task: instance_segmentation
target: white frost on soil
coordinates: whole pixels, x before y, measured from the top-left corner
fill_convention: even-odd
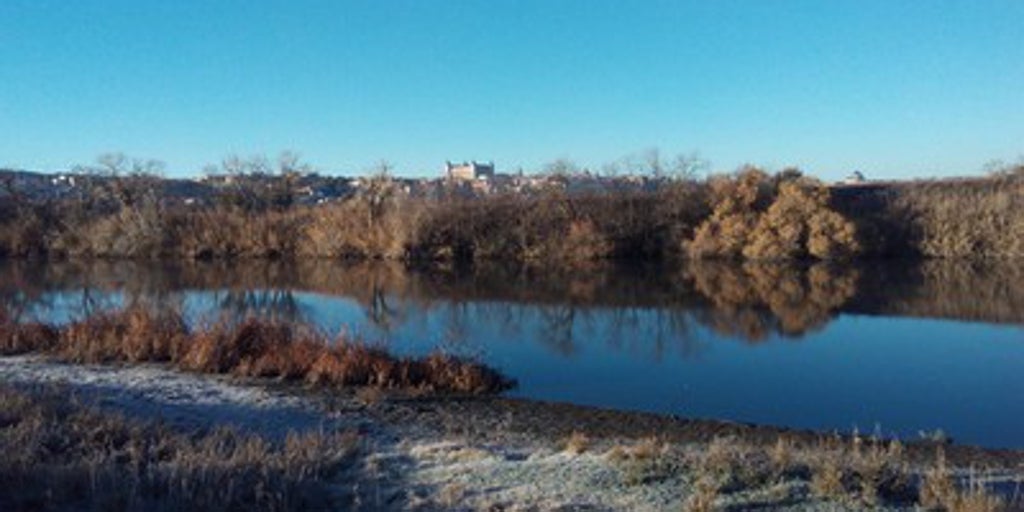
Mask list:
[[[19,385],[49,384],[63,387],[104,409],[120,412],[128,416],[161,421],[169,426],[189,429],[228,426],[273,437],[281,437],[290,430],[303,431],[318,428],[339,428],[338,418],[328,418],[315,410],[303,399],[255,386],[240,386],[215,377],[177,372],[157,365],[78,365],[53,362],[39,356],[0,357],[0,380]]]

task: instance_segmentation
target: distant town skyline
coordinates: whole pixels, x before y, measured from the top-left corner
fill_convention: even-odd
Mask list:
[[[440,176],[446,161],[494,161],[497,172],[534,171],[559,158],[595,170],[624,156],[659,148],[663,157],[696,154],[714,171],[729,171],[747,162],[774,170],[795,166],[831,182],[858,170],[874,180],[979,174],[992,160],[1015,161],[1024,153],[1024,50],[1019,38],[1024,21],[1024,2],[1004,0],[922,2],[901,0],[640,2],[594,0],[392,1],[248,1],[8,0],[0,4],[0,167],[55,172],[94,163],[98,155],[114,151],[165,162],[168,177],[191,177],[226,157],[296,151],[318,171],[361,175],[386,159],[400,177]]]

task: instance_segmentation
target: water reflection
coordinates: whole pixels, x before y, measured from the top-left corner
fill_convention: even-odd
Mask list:
[[[711,301],[713,307],[703,312],[702,321],[719,333],[754,342],[764,340],[775,333],[798,338],[823,326],[855,295],[861,271],[857,268],[818,263],[808,267],[747,263],[740,265],[709,262],[700,262],[686,269],[687,279],[692,280],[694,289]]]
[[[780,337],[798,340],[826,326],[841,313],[942,318],[997,323],[1024,323],[1024,270],[1010,262],[977,264],[936,260],[913,265],[879,265],[866,272],[862,267],[825,264],[797,265],[709,262],[649,267],[596,266],[565,271],[495,265],[461,269],[409,269],[393,263],[266,262],[153,265],[143,262],[49,263],[7,262],[0,265],[0,302],[12,311],[45,312],[61,306],[73,317],[121,304],[182,309],[189,294],[204,290],[209,296],[205,304],[213,315],[235,319],[257,314],[283,320],[330,325],[330,319],[318,317],[308,297],[340,297],[359,305],[365,323],[385,338],[428,312],[444,320],[443,327],[429,335],[450,345],[466,343],[473,323],[488,323],[508,336],[523,335],[524,326],[536,326],[530,336],[556,354],[571,356],[584,344],[600,342],[632,354],[641,351],[657,360],[673,349],[684,355],[698,354],[702,348],[693,328],[701,325],[723,337],[754,343]]]

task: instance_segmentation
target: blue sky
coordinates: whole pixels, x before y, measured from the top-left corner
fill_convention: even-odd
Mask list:
[[[750,162],[776,169],[793,164],[829,180],[859,169],[871,177],[977,174],[991,159],[1016,160],[1024,151],[1024,1],[861,0],[777,1],[610,1],[592,0],[484,1],[60,0],[0,1],[0,166],[57,171],[113,150],[165,161],[170,175],[191,175],[231,154],[275,153],[291,148],[325,172],[360,173],[385,158],[403,175],[436,174],[446,159],[494,159],[500,169],[534,168],[562,156],[593,167],[630,153],[658,146],[664,154],[696,151],[719,171]]]

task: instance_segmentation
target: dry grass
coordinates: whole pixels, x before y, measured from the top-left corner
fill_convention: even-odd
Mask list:
[[[6,314],[0,314],[0,346],[6,354],[26,352],[43,352],[77,363],[142,362],[169,363],[181,369],[196,372],[299,381],[326,387],[359,386],[476,394],[496,392],[509,388],[514,383],[482,364],[438,353],[422,358],[397,358],[380,349],[342,338],[330,343],[316,331],[304,326],[254,318],[235,324],[225,322],[191,330],[177,312],[153,312],[143,307],[102,313],[60,327],[42,324],[21,324]]]
[[[330,435],[319,433],[290,435],[282,444],[224,429],[205,434],[184,435],[154,424],[130,421],[88,408],[67,395],[49,390],[24,391],[0,386],[0,470],[0,510],[291,510],[324,508],[329,502],[328,481],[351,462],[357,439],[351,434]]]
[[[852,508],[902,507],[919,506],[930,509],[972,512],[986,512],[1005,509],[1005,502],[974,478],[966,487],[958,485],[940,453],[935,467],[919,475],[913,471],[899,442],[855,435],[848,438],[829,437],[807,444],[798,444],[788,437],[780,437],[774,445],[757,446],[732,437],[715,438],[695,451],[682,451],[654,437],[644,438],[632,444],[615,445],[606,454],[606,458],[620,471],[623,483],[630,485],[650,484],[676,478],[693,483],[692,488],[682,506],[684,510],[715,510],[725,496],[741,492],[756,492],[778,503],[800,498],[801,492],[793,493],[793,489],[807,488],[815,499]]]
[[[953,472],[952,468],[948,466],[944,453],[940,448],[936,455],[933,465],[924,473],[919,491],[919,504],[927,510],[944,510],[952,512],[995,512],[1006,509],[1006,502],[998,496],[993,495],[972,470],[965,489],[959,486]]]
[[[97,313],[84,320],[71,323],[65,326],[48,326],[58,334],[57,343],[49,350],[60,358],[77,363],[105,363],[117,361],[132,362],[160,362],[179,361],[186,355],[190,347],[190,340],[183,321],[177,313],[152,312],[142,308],[133,308],[128,310]],[[31,351],[46,351],[48,347],[33,347]]]
[[[734,437],[715,437],[701,452],[697,453],[692,466],[696,469],[697,481],[704,479],[715,482],[720,491],[729,492],[763,486],[770,481],[772,474],[768,453],[761,449]]]
[[[906,213],[908,221],[914,229],[917,247],[923,255],[941,257],[1018,257],[1024,254],[1024,218],[1020,213],[1024,208],[1024,174],[967,183],[927,183],[905,189],[898,199],[898,206]]]
[[[640,485],[664,480],[678,473],[682,463],[681,458],[673,452],[669,444],[653,436],[642,439],[631,445],[617,445],[610,449],[606,454],[607,459],[618,467],[621,473],[623,482],[629,485]]]
[[[703,476],[696,481],[693,492],[685,503],[683,509],[687,512],[712,512],[719,509],[716,504],[720,494],[721,485],[718,479],[712,476]]]
[[[716,437],[697,455],[693,464],[694,472],[694,482],[693,491],[684,504],[684,511],[703,512],[717,510],[716,502],[722,493],[760,485],[761,461],[755,460],[753,448],[734,438]]]
[[[958,491],[952,475],[952,471],[947,464],[944,451],[940,449],[936,455],[934,465],[924,473],[920,489],[919,501],[922,506],[930,509],[941,508],[955,501]]]
[[[856,221],[866,250],[871,253],[892,256],[919,256],[939,258],[1003,258],[1024,256],[1024,167],[1018,165],[986,178],[927,180],[891,184],[877,190],[853,188],[841,192],[836,208]]]
[[[829,448],[825,449],[815,464],[812,475],[811,488],[815,495],[825,499],[841,502],[848,501],[850,497],[844,481],[845,474],[843,462],[837,450]]]
[[[872,437],[863,437],[855,433],[848,442],[837,438],[822,439],[814,448],[802,452],[799,456],[812,471],[811,488],[817,496],[839,502],[856,503],[862,506],[874,507],[884,503],[908,503],[914,500],[909,464],[905,461],[902,445],[897,441],[885,441]]]
[[[741,463],[739,449],[737,446],[738,441],[733,438],[716,437],[708,445],[704,453],[701,461],[700,468],[705,472],[720,478],[732,474],[734,470]]]
[[[970,481],[958,483],[941,453],[936,457],[934,467],[917,473],[909,463],[902,444],[897,442],[855,434],[847,438],[832,436],[804,444],[782,436],[772,445],[753,445],[733,437],[717,437],[695,449],[680,450],[654,437],[645,438],[630,444],[615,445],[604,455],[621,473],[623,484],[642,485],[676,479],[693,484],[682,506],[683,510],[706,511],[722,506],[724,498],[737,493],[754,494],[765,497],[767,505],[794,505],[807,498],[804,489],[821,505],[837,504],[845,508],[870,509],[881,507],[921,507],[925,509],[964,512],[991,512],[1007,509],[1006,497],[996,496],[972,471]]]
[[[777,478],[787,474],[794,468],[796,456],[795,451],[795,444],[792,439],[782,436],[780,436],[769,451],[769,459],[772,465],[773,472]]]
[[[447,484],[437,491],[437,503],[446,509],[451,509],[457,506],[462,500],[466,492],[466,488],[464,484],[453,482]]]
[[[1006,503],[1002,498],[994,495],[979,481],[972,475],[968,483],[967,489],[961,491],[957,496],[955,502],[946,505],[951,512],[998,512],[1007,508]]]
[[[855,434],[849,456],[849,463],[857,482],[857,490],[861,504],[877,507],[883,497],[897,498],[910,493],[909,468],[903,457],[903,445],[898,441],[884,442],[876,438],[864,438]]]
[[[356,400],[365,406],[371,406],[379,404],[386,398],[384,393],[380,388],[372,387],[364,387],[357,390],[355,394]]]
[[[583,453],[590,448],[591,440],[586,434],[577,430],[575,430],[566,438],[564,451],[568,452],[568,453],[577,455]]]
[[[36,322],[18,323],[11,313],[0,307],[0,355],[11,355],[23,353],[35,350],[49,350],[56,346],[59,338],[59,332],[51,326]]]

